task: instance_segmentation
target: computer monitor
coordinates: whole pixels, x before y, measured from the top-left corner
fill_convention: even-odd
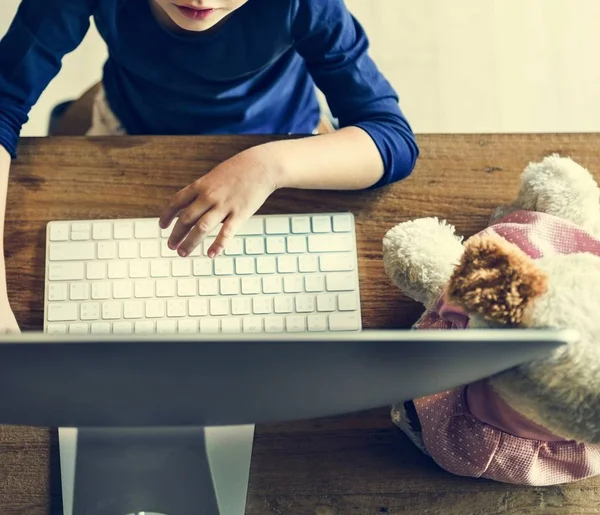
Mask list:
[[[61,337],[32,333],[0,337],[0,389],[11,394],[0,396],[0,423],[77,429],[74,490],[71,508],[74,515],[124,515],[143,512],[170,515],[229,515],[219,494],[204,433],[212,427],[245,426],[274,421],[288,421],[333,416],[386,406],[475,381],[545,355],[579,337],[574,331],[530,330],[428,331],[367,331],[352,334],[246,335],[217,336]]]

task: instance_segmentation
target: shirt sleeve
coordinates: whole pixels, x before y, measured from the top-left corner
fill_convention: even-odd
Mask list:
[[[385,170],[383,177],[373,188],[399,181],[409,176],[415,165],[419,152],[414,134],[400,107],[397,93],[379,70],[369,55],[369,41],[363,28],[346,7],[343,0],[295,0],[292,12],[291,26],[295,47],[306,63],[309,72],[318,88],[324,93],[334,116],[339,120],[340,126],[358,126],[370,135],[380,152]]]
[[[15,17],[5,35],[0,41],[0,142],[14,159],[22,126],[27,122],[30,110],[49,83],[60,72],[62,58],[80,44],[89,29],[91,16],[96,0],[22,0]]]

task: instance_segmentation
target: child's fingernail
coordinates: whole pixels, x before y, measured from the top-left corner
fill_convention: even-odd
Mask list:
[[[168,243],[168,247],[172,250],[176,250],[176,248],[174,244],[170,241]]]
[[[212,249],[208,251],[208,257],[212,259],[213,258],[216,256],[216,252]]]
[[[187,255],[187,251],[183,249],[179,249],[179,255],[182,257],[186,257]]]

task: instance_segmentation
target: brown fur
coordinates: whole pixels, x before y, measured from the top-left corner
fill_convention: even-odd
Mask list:
[[[491,323],[512,326],[524,325],[527,311],[533,300],[547,291],[548,278],[521,249],[498,236],[485,235],[471,238],[465,245],[466,250],[450,281],[447,293],[448,301],[464,309],[471,314],[476,314]]]

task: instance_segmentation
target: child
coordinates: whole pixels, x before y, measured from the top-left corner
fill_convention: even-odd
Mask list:
[[[167,227],[179,215],[168,244],[185,257],[220,223],[224,224],[209,251],[210,258],[221,253],[240,225],[255,213],[277,188],[358,189],[383,186],[407,177],[413,168],[419,152],[411,128],[399,108],[397,95],[368,55],[368,40],[361,26],[348,11],[343,0],[23,0],[12,25],[0,44],[0,196],[5,202],[10,156],[15,157],[19,134],[30,109],[59,70],[62,57],[79,45],[88,30],[91,15],[108,46],[109,57],[104,68],[100,102],[115,134],[187,134],[314,133],[321,116],[315,85],[324,93],[341,128],[333,133],[290,141],[271,142],[242,152],[175,194],[160,215],[160,226]]]

